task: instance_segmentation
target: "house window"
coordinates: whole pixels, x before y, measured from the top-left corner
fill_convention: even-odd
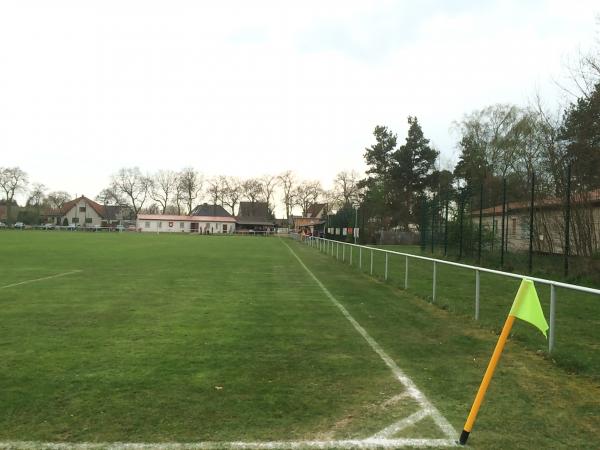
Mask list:
[[[81,212],[85,213],[86,211],[86,207],[84,206],[80,207],[79,208],[79,212]]]
[[[72,223],[79,223],[79,218],[77,217],[73,217],[72,219]]]
[[[145,228],[150,228],[150,223],[151,222],[147,221],[145,223]]]
[[[180,222],[179,225],[180,225],[180,229],[184,229],[185,224],[183,223],[185,222]]]
[[[223,224],[222,232],[223,231],[225,233],[227,232],[228,228],[227,224]]]
[[[85,219],[85,223],[92,223],[92,220],[94,220],[90,217],[89,217]]]

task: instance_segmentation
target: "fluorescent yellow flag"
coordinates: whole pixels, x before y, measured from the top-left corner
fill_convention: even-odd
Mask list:
[[[509,314],[515,317],[528,322],[536,327],[547,337],[546,331],[547,331],[549,327],[545,319],[533,281],[527,279],[523,279],[517,293]]]

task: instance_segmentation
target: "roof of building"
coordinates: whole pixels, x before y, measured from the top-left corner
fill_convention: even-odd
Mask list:
[[[81,196],[66,203],[63,206],[60,210],[61,215],[64,215],[70,211],[78,202],[82,200],[86,202],[100,217],[104,218],[105,214],[104,207],[96,202],[82,195]]]
[[[172,215],[150,214],[139,214],[137,217],[138,220],[150,220],[173,221],[202,222],[228,222],[233,223],[237,221],[232,217],[205,216],[191,215]]]
[[[245,202],[240,202],[237,219],[237,223],[241,225],[271,226],[275,226],[275,220],[270,216],[267,202]]]
[[[289,220],[285,218],[280,218],[282,219],[274,219],[275,224],[279,227],[288,227],[290,224],[290,220]]]
[[[267,202],[248,202],[244,201],[240,203],[238,213],[238,218],[244,218],[248,217],[257,218],[262,218],[268,221],[271,220],[270,216]]]
[[[326,208],[327,204],[323,203],[315,203],[311,205],[310,205],[307,211],[307,213],[306,217],[310,217],[314,218],[319,217],[319,214],[324,213]]]
[[[232,215],[228,212],[220,205],[210,205],[205,203],[195,207],[192,211],[190,215],[195,216],[223,217],[232,217]]]

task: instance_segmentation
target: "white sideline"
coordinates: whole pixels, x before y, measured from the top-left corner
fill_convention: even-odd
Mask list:
[[[29,280],[27,280],[3,286],[0,287],[0,289],[4,289],[17,286],[45,280],[61,277],[81,272],[81,270],[75,270],[67,272],[53,275],[45,277]]]
[[[330,300],[334,303],[346,318],[392,371],[396,377],[406,388],[409,393],[419,404],[432,418],[436,424],[444,433],[449,440],[457,436],[456,430],[451,425],[416,386],[414,382],[403,372],[393,360],[352,316],[347,310],[331,293],[304,263],[288,244],[282,241],[292,254],[296,258],[300,264],[319,286]]]
[[[222,449],[241,450],[307,449],[379,449],[383,448],[390,449],[405,447],[422,448],[426,447],[430,448],[453,447],[457,445],[455,441],[447,439],[418,439],[414,438],[396,439],[377,439],[370,438],[361,440],[303,441],[241,442],[243,441],[221,442],[175,443],[168,442],[160,443],[126,443],[122,442],[108,443],[48,443],[32,441],[10,441],[0,442],[0,450],[39,450],[43,449],[50,450],[218,450]]]

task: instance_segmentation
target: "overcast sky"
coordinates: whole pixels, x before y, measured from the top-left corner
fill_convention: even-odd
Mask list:
[[[308,1],[296,2],[232,1],[212,2],[186,1],[1,1],[0,6],[0,166],[21,166],[33,180],[51,188],[94,197],[108,183],[110,174],[122,167],[139,166],[144,172],[193,166],[208,176],[222,174],[247,177],[293,169],[301,178],[320,179],[327,188],[338,171],[348,169],[364,170],[362,152],[373,143],[372,130],[378,124],[390,126],[404,140],[407,115],[417,115],[427,136],[441,152],[444,165],[457,158],[452,123],[468,112],[497,102],[525,104],[538,89],[550,106],[556,104],[561,94],[553,81],[565,76],[565,61],[593,45],[598,36],[598,1]]]

